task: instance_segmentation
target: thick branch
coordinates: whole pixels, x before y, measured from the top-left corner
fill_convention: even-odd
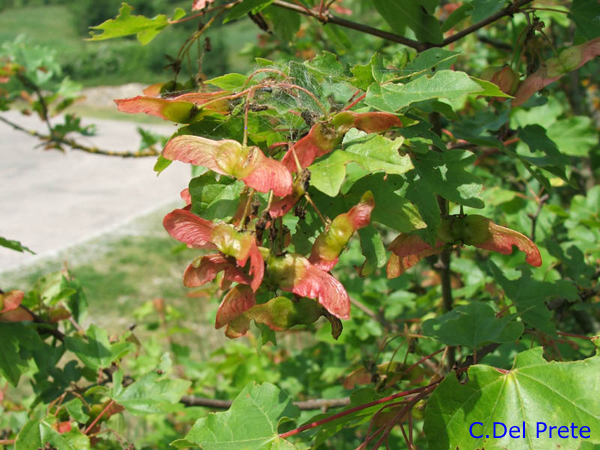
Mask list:
[[[427,48],[426,44],[410,39],[366,25],[355,22],[333,15],[329,11],[325,11],[321,14],[315,11],[309,10],[297,5],[281,0],[275,0],[272,4],[275,6],[293,11],[301,14],[310,16],[325,24],[330,23],[372,35],[394,42],[402,44],[415,49],[421,51]]]
[[[15,129],[40,139],[47,142],[53,142],[69,146],[72,149],[82,151],[89,153],[107,156],[115,156],[125,158],[132,158],[158,156],[159,152],[150,148],[134,152],[119,152],[108,150],[100,149],[96,147],[89,147],[81,144],[74,140],[50,135],[44,135],[33,130],[29,130],[1,116],[0,117],[0,121],[5,123]]]
[[[341,398],[339,399],[320,399],[304,401],[294,402],[297,407],[302,410],[317,410],[343,407],[350,404],[350,398]],[[194,396],[183,396],[179,402],[187,406],[198,406],[207,407],[215,409],[229,409],[233,401],[211,399]]]

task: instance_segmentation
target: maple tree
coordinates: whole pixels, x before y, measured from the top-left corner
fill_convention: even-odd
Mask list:
[[[116,17],[93,28],[91,41],[134,35],[146,45],[165,28],[193,20],[200,24],[171,64],[172,79],[151,86],[133,98],[114,100],[120,112],[149,114],[181,125],[163,146],[120,156],[155,156],[158,175],[176,160],[190,165],[193,178],[181,192],[182,206],[164,216],[164,230],[195,253],[182,275],[184,285],[202,300],[215,298],[214,325],[233,341],[217,355],[226,361],[215,365],[213,380],[219,395],[207,399],[203,371],[182,349],[170,341],[177,365],[166,352],[153,368],[123,362],[135,356],[137,340],[131,332],[110,340],[102,328],[77,329],[83,293],[70,273],[61,273],[49,290],[44,282],[28,293],[13,290],[1,295],[0,324],[3,345],[0,374],[16,387],[28,361],[37,366],[36,378],[45,387],[35,394],[46,409],[0,443],[24,449],[47,445],[53,448],[116,448],[124,441],[112,427],[124,411],[143,417],[160,431],[160,440],[177,448],[230,449],[424,448],[441,449],[581,447],[576,438],[528,440],[488,439],[494,421],[579,423],[590,427],[589,448],[600,445],[600,397],[592,393],[598,383],[599,275],[600,203],[598,130],[590,116],[595,103],[600,37],[598,4],[587,0],[540,2],[530,0],[443,2],[432,0],[321,1],[291,2],[279,0],[195,1],[185,9],[151,18],[135,15],[125,2]],[[194,45],[215,26],[248,17],[266,34],[254,49],[255,69],[247,74],[231,73],[207,80],[201,74],[182,84],[180,65],[210,50]],[[0,73],[4,84],[15,78],[33,87],[26,67],[8,57]],[[38,135],[49,147],[92,151],[50,127],[48,135]],[[65,350],[83,364],[79,378],[55,367]],[[29,100],[43,120],[47,120],[51,103],[40,90]],[[307,335],[303,342],[277,351],[277,336]],[[151,306],[166,324],[167,308],[161,299]],[[484,433],[477,439],[467,433],[472,422],[482,423]],[[245,335],[256,343],[256,354],[237,342]],[[228,409],[219,413],[196,412],[192,405]],[[0,244],[23,251],[21,244],[4,239]],[[90,383],[85,388],[68,386],[83,379]],[[76,123],[68,132],[83,132]]]

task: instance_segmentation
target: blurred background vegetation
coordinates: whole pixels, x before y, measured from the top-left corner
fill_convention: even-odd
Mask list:
[[[165,67],[169,62],[165,55],[174,55],[185,40],[198,25],[198,21],[190,21],[164,31],[148,46],[142,46],[133,38],[86,43],[85,38],[89,37],[89,28],[115,17],[121,4],[121,0],[0,0],[0,42],[12,41],[20,35],[25,35],[28,43],[50,47],[55,50],[57,60],[62,67],[65,75],[87,87],[105,85],[117,85],[134,82],[149,84],[165,80]],[[203,73],[209,78],[228,72],[244,72],[251,67],[250,58],[239,58],[239,50],[256,42],[260,31],[251,21],[237,21],[224,25],[214,25],[207,34],[211,41],[212,51],[205,56],[202,62]],[[178,6],[189,10],[190,0],[131,0],[130,4],[134,7],[134,13],[151,17],[162,13],[171,14]],[[221,27],[228,27],[227,33],[222,33]]]

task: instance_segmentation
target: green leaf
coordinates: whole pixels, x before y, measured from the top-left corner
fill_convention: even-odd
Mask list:
[[[232,8],[227,15],[223,23],[226,23],[240,18],[251,12],[255,14],[270,5],[274,0],[245,0]]]
[[[432,151],[415,159],[414,163],[417,172],[433,191],[450,201],[466,206],[477,208],[483,208],[484,204],[480,196],[482,186],[478,177],[466,171],[465,167],[471,164],[476,158],[472,153],[458,149],[454,149],[441,153]]]
[[[300,14],[285,9],[272,6],[269,6],[263,10],[263,14],[268,18],[273,28],[273,31],[276,37],[280,40],[282,44],[287,45],[291,43],[300,28],[301,23]]]
[[[139,42],[144,45],[151,41],[165,28],[170,24],[165,14],[161,14],[151,19],[144,16],[132,15],[133,7],[123,2],[118,15],[115,19],[110,19],[97,26],[89,27],[93,30],[98,30],[104,32],[95,34],[92,30],[90,33],[92,37],[86,40],[94,41],[103,40],[126,36],[135,34]]]
[[[420,236],[431,245],[434,245],[437,237],[437,232],[438,228],[441,223],[441,213],[435,193],[431,186],[421,177],[416,177],[414,171],[408,175],[408,185],[406,191],[406,198],[412,202],[417,207],[420,214],[427,225],[426,229],[420,231]]]
[[[401,191],[404,183],[403,177],[396,175],[388,175],[379,173],[364,176],[356,181],[345,195],[333,198],[317,191],[311,192],[313,199],[321,211],[325,211],[330,218],[346,212],[353,206],[357,204],[364,193],[369,190],[374,194],[375,207],[371,215],[371,220],[401,232],[409,232],[426,227],[416,207],[403,196]],[[313,237],[312,233],[322,226],[318,217],[307,232],[306,238]],[[304,228],[306,220],[299,223],[298,231]],[[297,239],[294,243],[297,251],[302,252],[296,243]],[[308,250],[310,251],[310,242]]]
[[[231,90],[231,91],[239,89],[243,87],[247,80],[247,76],[241,74],[235,73],[230,73],[225,75],[214,78],[205,82],[206,84],[210,84],[218,87],[224,90]]]
[[[546,156],[527,156],[519,154],[519,158],[532,164],[538,167],[543,168],[560,177],[567,181],[569,181],[565,173],[565,167],[570,164],[569,158],[561,154],[555,143],[547,136],[546,129],[538,125],[527,125],[526,127],[518,129],[518,136],[529,148],[532,153],[538,151],[544,153]]]
[[[440,44],[443,40],[440,23],[432,14],[431,3],[426,0],[374,0],[373,4],[380,14],[388,23],[394,32],[404,36],[406,26],[412,29],[419,41]]]
[[[236,398],[228,411],[210,414],[206,417],[198,420],[184,439],[176,441],[170,444],[178,448],[186,448],[194,444],[205,450],[261,450],[265,449],[290,450],[297,448],[292,444],[280,438],[278,434],[278,426],[285,419],[296,419],[299,415],[299,410],[292,403],[288,396],[274,385],[267,383],[259,384],[251,383],[245,387]]]
[[[179,7],[177,7],[174,12],[171,20],[173,20],[175,21],[185,17],[186,13],[186,12],[183,8]]]
[[[449,70],[453,64],[460,55],[459,53],[439,48],[432,48],[418,54],[413,61],[410,62],[403,71],[412,77],[417,73],[429,71],[432,76],[435,70]]]
[[[516,356],[513,368],[505,374],[490,366],[476,365],[469,368],[467,381],[462,383],[452,374],[448,375],[431,396],[426,409],[424,429],[431,450],[446,450],[450,449],[471,450],[479,449],[494,450],[506,449],[515,450],[579,449],[583,441],[592,444],[600,444],[600,397],[593,394],[600,371],[600,359],[597,355],[582,361],[566,362],[546,362],[543,357],[543,349],[539,347],[521,353]],[[589,439],[559,438],[555,427],[553,435],[549,438],[548,430],[550,426],[568,426],[571,424],[579,427],[586,426],[590,428]],[[525,438],[511,438],[508,433],[501,439],[493,439],[493,422],[501,422],[509,428],[513,426],[522,427],[525,421]],[[536,437],[536,424],[544,422],[548,428],[545,432]],[[484,423],[473,427],[473,431],[482,438],[473,438],[470,434],[470,427],[475,422]],[[505,430],[500,426],[496,426],[500,435]]]
[[[310,185],[332,197],[337,195],[344,181],[346,174],[346,169],[345,165],[352,160],[344,151],[335,151],[313,164],[308,168],[311,174]]]
[[[384,266],[387,261],[385,247],[380,235],[372,224],[358,230],[362,252],[365,257],[365,261],[360,269],[360,276],[367,276],[373,273],[376,269]]]
[[[14,240],[9,240],[0,236],[0,246],[14,250],[18,252],[28,252],[32,254],[36,253],[24,246],[18,241]]]
[[[241,192],[245,186],[243,182],[222,176],[217,180],[217,176],[212,171],[204,174],[191,180],[189,186],[189,190],[192,200],[192,211],[197,214],[208,220],[218,219],[227,221],[234,216],[238,206]]]
[[[466,95],[472,94],[498,96],[507,97],[497,88],[490,87],[490,83],[475,79],[463,72],[448,70],[441,70],[431,77],[425,76],[420,77],[415,80],[403,85],[399,84],[371,85],[368,90],[365,103],[376,108],[386,111],[395,112],[413,103],[436,98],[444,98],[454,101]]]
[[[570,282],[566,280],[559,280],[552,282],[535,280],[531,278],[531,271],[527,268],[523,267],[521,277],[515,280],[506,278],[499,268],[490,260],[489,266],[495,280],[504,291],[506,295],[514,304],[518,314],[526,324],[553,336],[555,335],[555,327],[552,321],[553,312],[548,309],[546,302],[558,297],[572,301],[576,301],[579,297],[576,287]]]
[[[338,80],[344,78],[345,73],[345,69],[342,63],[338,60],[337,55],[327,51],[323,51],[321,54],[310,60],[304,63],[309,69],[312,72],[318,75],[324,76],[331,80]]]
[[[0,374],[10,382],[13,386],[17,386],[21,375],[26,370],[27,366],[26,361],[22,360],[19,354],[19,334],[15,333],[15,325],[21,325],[19,324],[4,324],[0,324]]]
[[[346,176],[346,164],[352,162],[371,172],[382,171],[391,174],[402,174],[414,168],[409,155],[400,156],[399,151],[404,139],[391,140],[379,135],[367,135],[356,130],[350,130],[346,136],[350,140],[346,141],[345,150],[338,150],[324,157],[309,167],[311,174],[311,185],[330,196],[337,196]]]
[[[52,423],[57,419],[51,416],[43,420],[31,420],[22,428],[17,436],[15,444],[15,450],[39,450],[49,448],[45,445],[49,443],[53,449],[60,450],[84,450],[89,444],[89,439],[81,434],[82,433],[74,433],[70,436],[68,434],[62,435],[52,427]],[[77,439],[80,443],[70,442],[69,436],[74,438],[78,434]],[[80,439],[83,436],[83,441]],[[82,442],[84,446],[81,446]]]
[[[482,90],[475,93],[479,96],[492,97],[509,98],[513,97],[501,91],[499,87],[495,84],[491,82],[473,77],[471,76],[470,78],[481,86]]]
[[[573,0],[569,16],[576,24],[577,35],[583,36],[587,41],[600,36],[600,4],[595,0]]]
[[[505,6],[507,0],[473,0],[472,3],[473,8],[472,19],[473,23],[479,22],[499,11]]]
[[[85,413],[83,409],[84,405],[80,398],[74,398],[63,405],[69,414],[70,417],[81,423],[86,423],[89,419],[89,415]]]
[[[108,335],[105,330],[92,324],[88,329],[86,333],[87,340],[80,337],[66,336],[65,341],[68,350],[72,351],[83,362],[85,366],[95,371],[109,367],[112,363],[133,350],[134,344],[124,341],[122,341],[111,344],[108,339]]]
[[[153,169],[157,174],[158,175],[170,165],[173,161],[165,158],[161,155],[159,155]]]
[[[423,331],[425,335],[434,337],[446,345],[453,346],[466,346],[473,349],[487,343],[504,343],[516,341],[523,334],[524,327],[522,323],[513,321],[515,315],[508,315],[501,318],[496,318],[494,309],[489,304],[480,302],[474,302],[456,308],[434,319],[426,320],[423,324]]]
[[[127,409],[127,411],[135,415],[140,415],[164,412],[173,405],[177,403],[185,392],[190,386],[191,382],[186,380],[162,378],[155,370],[143,376],[125,389],[122,389],[120,385],[116,388],[112,398],[117,403]]]
[[[554,122],[551,126],[547,128],[547,135],[556,145],[560,153],[571,156],[581,157],[587,156],[590,152],[598,143],[598,133],[594,128],[593,120],[589,117],[583,116],[575,116]]]
[[[471,11],[473,10],[473,6],[469,3],[465,3],[451,13],[449,17],[443,22],[442,27],[442,32],[444,33],[448,31],[456,25],[464,20],[471,15]]]

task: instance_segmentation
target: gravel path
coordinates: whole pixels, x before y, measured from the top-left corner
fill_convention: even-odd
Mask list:
[[[157,178],[152,169],[156,158],[128,159],[100,156],[77,151],[46,151],[37,146],[39,141],[0,122],[0,236],[20,241],[38,254],[19,253],[0,247],[0,272],[26,265],[97,235],[107,232],[138,216],[177,200],[180,190],[187,186],[190,176],[189,167],[175,162]],[[136,150],[139,144],[136,124],[106,120],[88,119],[83,122],[96,124],[97,135],[92,138],[84,138],[86,143],[93,143],[99,147],[117,151]],[[4,117],[30,129],[44,130],[39,119],[21,116],[17,111],[1,112]],[[168,136],[176,129],[172,126],[147,126],[142,127]]]

